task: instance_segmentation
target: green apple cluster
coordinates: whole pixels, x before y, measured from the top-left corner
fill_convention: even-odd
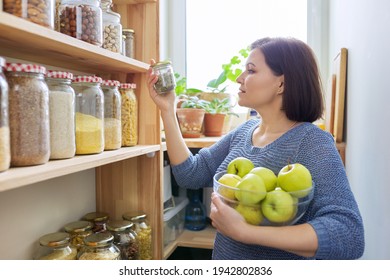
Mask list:
[[[225,199],[232,201],[236,201],[235,208],[245,219],[249,223],[255,225],[260,225],[265,219],[274,224],[285,223],[291,221],[297,214],[299,199],[309,194],[312,186],[312,177],[309,170],[303,165],[298,163],[293,164],[289,164],[282,168],[277,176],[271,169],[263,167],[255,167],[252,161],[244,157],[237,157],[229,163],[225,174],[220,177],[218,181],[221,184],[218,189],[218,193]]]

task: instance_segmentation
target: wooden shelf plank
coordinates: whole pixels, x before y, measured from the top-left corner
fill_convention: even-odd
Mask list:
[[[93,73],[142,73],[147,71],[149,64],[110,51],[55,31],[30,22],[7,13],[0,11],[0,55],[1,55],[58,67]]]
[[[137,4],[154,3],[158,1],[156,0],[113,0],[114,4],[121,4],[119,5],[127,4],[131,5],[132,4]]]
[[[0,174],[0,192],[13,189],[35,183],[43,181],[57,177],[74,173],[88,169],[131,158],[155,152],[160,151],[160,145],[137,145],[139,146],[121,148],[117,150],[109,151],[105,151],[99,154],[91,155],[86,155],[76,156],[70,159],[58,160],[52,160],[45,164],[41,165],[25,167],[15,167],[1,173]]]

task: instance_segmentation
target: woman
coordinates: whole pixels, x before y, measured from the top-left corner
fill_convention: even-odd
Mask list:
[[[175,94],[159,95],[154,91],[153,86],[157,79],[150,69],[148,82],[150,95],[161,111],[161,116],[164,124],[167,149],[175,178],[180,186],[193,189],[211,186],[214,173],[226,170],[228,163],[235,158],[241,156],[248,158],[257,166],[267,167],[278,174],[281,168],[289,162],[301,163],[310,170],[315,186],[314,197],[305,214],[295,225],[278,227],[249,225],[234,209],[227,206],[213,193],[212,198],[210,219],[217,232],[212,259],[358,259],[364,252],[364,233],[362,219],[356,202],[350,188],[343,164],[334,143],[334,138],[311,123],[322,117],[323,105],[319,73],[313,52],[304,42],[291,38],[265,38],[255,41],[251,46],[251,51],[246,63],[245,71],[236,79],[240,86],[238,105],[255,109],[261,116],[260,120],[249,120],[222,138],[219,142],[208,148],[204,148],[196,155],[192,155],[182,138],[175,114]]]

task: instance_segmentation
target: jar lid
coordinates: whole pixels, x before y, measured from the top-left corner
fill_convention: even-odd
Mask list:
[[[106,246],[113,242],[114,236],[109,232],[102,232],[100,233],[96,233],[88,236],[84,238],[84,244],[91,247],[101,247]]]
[[[122,32],[125,33],[134,33],[136,32],[132,29],[122,29]]]
[[[171,65],[171,61],[165,60],[167,61],[161,61],[156,63],[150,66],[153,68],[158,68],[163,67],[169,65]]]
[[[102,78],[101,78],[97,76],[77,76],[73,78],[73,82],[78,83],[76,82],[97,83],[102,83]]]
[[[65,231],[69,233],[75,233],[84,232],[92,229],[93,225],[91,222],[87,221],[77,221],[66,224],[64,227]]]
[[[50,247],[63,247],[68,245],[69,244],[70,236],[68,233],[64,232],[57,232],[53,233],[50,233],[43,236],[39,239],[40,245]]]
[[[118,87],[120,86],[120,82],[116,80],[103,80],[102,83],[102,85],[107,86],[113,86]]]
[[[139,220],[145,219],[147,215],[144,212],[140,211],[129,211],[131,212],[124,213],[122,216],[123,219],[126,220],[135,222]]]
[[[0,57],[0,67],[4,67],[6,62],[6,60],[2,57]]]
[[[125,231],[125,230],[133,227],[133,222],[126,220],[116,220],[112,221],[109,221],[107,224],[107,229],[111,231],[117,232],[121,231]]]
[[[92,222],[97,222],[104,221],[108,220],[109,216],[107,213],[103,212],[92,212],[84,215],[83,220],[89,221]]]
[[[123,83],[119,85],[121,86],[119,87],[126,89],[136,89],[136,84],[134,83]]]
[[[19,72],[38,73],[44,74],[46,73],[46,69],[44,66],[40,65],[33,64],[15,63],[6,63],[5,68],[6,71],[13,72]]]
[[[48,70],[46,76],[46,77],[50,78],[67,79],[73,79],[73,74],[70,72],[59,71],[53,70]]]

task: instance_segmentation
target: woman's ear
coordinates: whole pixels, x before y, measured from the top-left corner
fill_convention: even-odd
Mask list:
[[[283,78],[280,82],[277,92],[278,95],[283,93],[284,91],[284,80]]]

